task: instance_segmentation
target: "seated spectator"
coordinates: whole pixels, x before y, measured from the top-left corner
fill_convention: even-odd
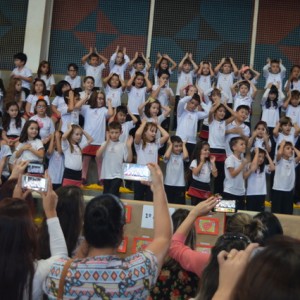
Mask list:
[[[95,197],[86,206],[84,218],[84,231],[85,241],[82,245],[77,258],[73,260],[61,259],[56,261],[47,277],[45,284],[45,292],[50,299],[75,298],[80,298],[85,295],[90,298],[107,299],[116,298],[121,299],[146,299],[157,278],[169,246],[172,229],[166,197],[164,190],[162,173],[158,165],[149,164],[152,180],[151,187],[154,197],[154,239],[143,251],[122,259],[115,255],[117,249],[122,241],[125,222],[125,211],[123,203],[112,194],[108,194]],[[112,282],[110,275],[116,273],[116,277]],[[68,274],[66,278],[63,274],[66,270]],[[86,277],[87,273],[94,275]]]

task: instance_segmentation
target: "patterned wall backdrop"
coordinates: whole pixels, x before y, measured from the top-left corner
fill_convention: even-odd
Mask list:
[[[232,56],[239,67],[243,63],[249,64],[254,4],[255,0],[188,0],[155,0],[155,6],[151,52],[151,61],[153,66],[156,59],[157,52],[168,53],[176,62],[180,61],[186,51],[192,52],[197,63],[204,59],[212,60],[214,67],[223,56]],[[65,74],[68,63],[74,62],[81,66],[80,59],[88,50],[90,46],[96,45],[99,51],[109,58],[114,51],[117,45],[126,46],[130,58],[137,51],[146,53],[150,4],[150,0],[111,0],[107,1],[99,0],[54,0],[49,57],[52,64],[54,73]],[[288,70],[294,64],[300,64],[300,1],[288,0],[260,0],[258,19],[257,38],[254,67],[260,72],[268,57],[282,59]],[[0,10],[0,68],[11,70],[13,66],[12,58],[13,54],[23,50],[28,0],[2,0]],[[176,71],[171,80],[176,81]],[[263,78],[258,85],[263,87]],[[79,74],[84,75],[82,67]]]
[[[281,58],[287,69],[287,76],[288,76],[290,69],[293,64],[300,64],[300,1],[286,0],[287,1],[274,0],[265,0],[260,2],[258,19],[257,36],[256,44],[255,67],[260,71],[266,63],[266,58]],[[260,83],[260,87],[263,87],[262,80],[261,78]]]
[[[14,66],[13,61],[13,55],[19,52],[23,51],[24,40],[26,23],[27,10],[28,4],[28,0],[16,0],[12,1],[6,0],[1,0],[0,11],[0,69],[5,70],[12,70]]]
[[[146,52],[150,0],[132,0],[128,1],[118,0],[103,1],[97,0],[74,0],[70,2],[69,0],[54,0],[54,6],[49,59],[52,63],[54,72],[62,74],[66,73],[68,63],[72,62],[76,63],[80,66],[80,60],[83,55],[87,53],[90,46],[96,46],[99,52],[108,58],[112,55],[118,44],[122,47],[127,47],[127,52],[130,57],[134,56],[134,51]],[[80,68],[80,74],[84,75],[83,68]]]
[[[169,0],[163,1],[156,1],[155,6],[154,27],[153,31],[151,55],[151,61],[155,60],[157,51],[169,54],[175,61],[179,62],[186,52],[192,52],[197,63],[203,60],[210,60],[214,67],[222,57],[232,57],[239,67],[243,63],[249,63],[253,8],[253,1],[249,0],[240,1],[232,0],[188,0],[190,1],[180,0],[175,1]]]

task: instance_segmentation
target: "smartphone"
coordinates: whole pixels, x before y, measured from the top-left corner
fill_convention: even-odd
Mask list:
[[[145,165],[137,164],[123,163],[122,170],[123,168],[123,179],[127,180],[142,181],[151,181],[151,176],[149,168]]]
[[[27,173],[32,174],[37,174],[41,175],[44,174],[44,165],[42,163],[36,162],[30,162],[27,167]]]
[[[48,181],[46,178],[33,176],[27,175],[23,175],[22,178],[22,188],[36,191],[43,192],[47,192],[48,185]]]
[[[235,213],[236,211],[236,200],[226,200],[220,199],[214,209],[215,212],[222,212]]]

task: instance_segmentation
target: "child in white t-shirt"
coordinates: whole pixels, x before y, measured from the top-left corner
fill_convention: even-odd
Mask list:
[[[246,150],[246,141],[241,137],[235,137],[230,140],[230,147],[233,153],[233,154],[229,155],[225,161],[225,172],[224,189],[223,198],[229,200],[236,200],[236,208],[239,210],[243,210],[245,206],[245,200],[244,202],[245,194],[245,183],[243,175],[245,171],[245,167],[247,163],[247,160],[242,158]]]
[[[115,53],[111,56],[109,64],[110,72],[110,73],[119,75],[120,78],[123,82],[124,80],[125,70],[126,70],[130,60],[127,54],[126,53],[126,49],[124,46],[122,51],[118,45],[115,52]]]
[[[279,91],[282,91],[282,86],[283,88],[282,82],[286,75],[286,69],[282,63],[281,58],[280,60],[267,58],[267,63],[263,68],[263,75],[266,79],[265,88],[267,88],[269,84],[275,85],[277,86]]]
[[[50,97],[52,96],[54,90],[55,84],[55,80],[53,75],[51,71],[51,66],[49,62],[44,60],[40,62],[37,72],[37,77],[40,79],[44,80],[46,87],[46,95]]]
[[[119,141],[125,143],[126,143],[128,137],[130,133],[135,127],[136,123],[137,125],[138,119],[131,112],[126,106],[122,105],[116,108],[115,113],[109,120],[109,123],[116,121],[120,123],[122,127],[121,136],[120,134]],[[130,121],[126,121],[127,117],[128,115],[131,119]]]
[[[46,94],[46,87],[45,82],[41,79],[36,78],[33,83],[32,93],[26,98],[26,103],[24,116],[22,116],[26,119],[28,119],[34,115],[34,110],[37,100],[41,99],[45,100],[48,106],[50,105],[49,97]]]
[[[197,74],[197,82],[196,86],[201,90],[203,96],[208,93],[208,92],[212,87],[212,81],[215,75],[214,71],[213,71],[211,63],[207,61],[201,61],[199,67]]]
[[[44,146],[45,149],[47,150],[51,136],[54,133],[55,129],[54,124],[51,118],[46,115],[47,106],[47,102],[44,100],[38,100],[35,107],[36,113],[33,117],[30,118],[30,120],[34,120],[38,123],[40,130],[40,137]]]
[[[48,165],[48,173],[52,183],[53,189],[54,190],[55,190],[61,186],[63,177],[64,169],[64,157],[61,145],[61,139],[62,133],[58,131],[55,131],[51,136],[49,146],[46,155],[49,160]]]
[[[107,77],[103,79],[103,83],[105,87],[106,99],[111,99],[112,103],[112,107],[115,108],[121,105],[121,97],[126,87],[126,85],[121,76],[115,73],[110,73]]]
[[[211,174],[214,178],[218,176],[218,171],[216,167],[215,162],[216,156],[210,156],[210,145],[205,141],[201,141],[197,143],[197,144],[193,154],[193,159],[191,163],[190,168],[192,172],[192,180],[189,188],[188,193],[191,197],[191,204],[196,206],[199,202],[203,201],[211,196],[211,186],[210,188]]]
[[[83,56],[81,60],[81,61],[86,72],[86,76],[90,76],[94,78],[94,89],[98,89],[102,88],[102,72],[105,68],[106,63],[107,65],[108,59],[103,56],[103,55],[99,54],[96,48],[90,47],[89,52],[89,53]]]
[[[232,58],[228,58],[222,58],[221,62],[215,67],[215,72],[217,79],[217,88],[221,90],[229,97],[228,100],[228,104],[231,108],[232,106],[233,99],[230,88],[233,84],[235,78],[236,79],[239,73],[238,69],[234,62]]]
[[[81,186],[82,182],[81,177],[82,179],[82,149],[89,145],[89,144],[93,142],[93,138],[78,125],[71,125],[69,122],[67,130],[62,137],[62,150],[64,154],[64,168],[65,166],[63,177],[63,186],[72,185]]]
[[[286,116],[291,118],[293,124],[296,123],[299,125],[300,125],[300,93],[298,90],[294,90],[289,93],[287,98],[284,102],[282,106],[283,109],[285,109],[285,114]]]
[[[68,82],[73,90],[77,91],[78,92],[82,91],[81,86],[81,78],[78,74],[78,65],[74,63],[70,63],[68,66],[68,75],[65,76],[64,80]]]
[[[171,203],[185,205],[185,187],[184,166],[184,162],[187,162],[189,159],[187,150],[185,145],[179,136],[172,136],[169,140],[169,144],[167,149],[164,155],[164,162],[166,165],[166,173],[164,183],[166,194],[168,199],[168,203]]]
[[[272,213],[293,214],[293,191],[295,184],[295,168],[300,160],[300,151],[294,147],[292,143],[283,139],[279,147],[276,157],[276,166],[273,186],[271,191]],[[294,153],[295,152],[297,156],[295,158]]]
[[[251,154],[252,162],[247,166],[243,177],[247,180],[246,199],[246,209],[250,211],[255,211],[264,212],[264,204],[267,192],[266,174],[270,174],[271,172],[275,170],[275,166],[267,151],[261,148],[256,148]],[[267,158],[268,162],[267,166],[265,162]]]
[[[148,72],[146,72],[145,76],[143,73],[139,72],[135,72],[132,77],[131,77],[127,83],[128,101],[128,107],[132,114],[138,117],[139,113],[138,109],[141,104],[145,103],[146,95],[151,92],[152,88],[152,84],[148,78]]]
[[[290,91],[296,90],[300,91],[300,66],[298,65],[293,65],[291,69],[289,78],[286,82],[285,87],[285,92],[287,92],[288,93]]]
[[[10,174],[8,166],[8,159],[12,154],[10,149],[8,145],[4,144],[3,140],[1,143],[0,141],[0,186],[7,180]]]
[[[119,198],[119,189],[122,183],[122,166],[123,162],[128,162],[129,164],[132,160],[132,149],[133,137],[129,136],[126,143],[118,141],[120,136],[122,128],[120,123],[116,122],[113,122],[108,125],[107,139],[105,143],[101,145],[96,154],[97,159],[102,159],[101,179],[103,180],[103,194],[109,193],[113,194]]]
[[[130,77],[134,76],[136,72],[140,72],[144,74],[145,75],[150,70],[151,66],[151,65],[148,58],[145,57],[143,53],[140,53],[136,52],[134,58],[129,62],[128,66]]]
[[[160,55],[162,54],[159,51],[157,54],[157,60],[155,64],[154,73],[154,83],[155,85],[159,85],[158,78],[158,74],[162,72],[163,71],[167,71],[169,75],[170,76],[176,68],[177,66],[176,62],[167,54]],[[169,84],[167,81],[167,85],[169,88]],[[168,65],[171,63],[171,66]]]
[[[134,140],[134,146],[136,151],[137,159],[137,164],[145,165],[149,163],[158,163],[158,149],[169,139],[169,135],[160,125],[150,122],[147,123],[145,118],[136,132]],[[152,201],[152,193],[149,186],[144,185],[138,181],[134,181],[134,199],[141,200]],[[156,133],[158,129],[161,133],[161,138],[158,140],[156,140]]]

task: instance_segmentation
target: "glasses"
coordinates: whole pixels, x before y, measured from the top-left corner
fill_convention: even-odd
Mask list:
[[[38,105],[37,108],[42,109],[40,108],[46,109],[46,106]]]
[[[228,234],[222,234],[224,235],[220,236],[220,239],[225,240],[231,240],[242,241],[248,244],[252,243],[251,242],[250,240],[247,236],[243,235],[235,234],[230,234],[226,233]]]

